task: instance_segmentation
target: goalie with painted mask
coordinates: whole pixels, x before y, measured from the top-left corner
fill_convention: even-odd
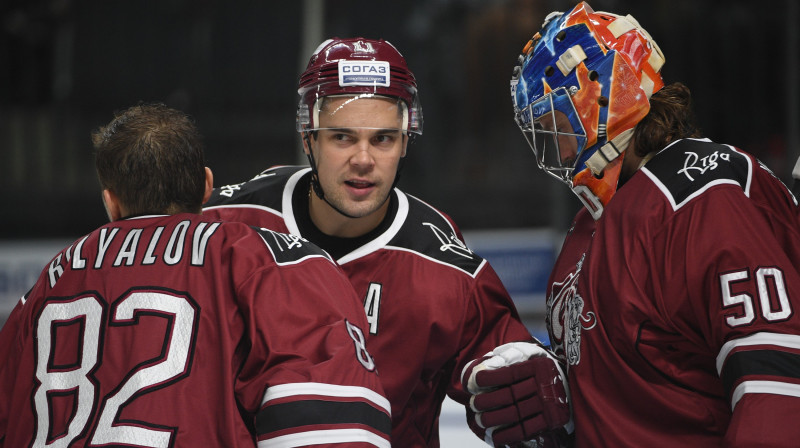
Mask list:
[[[540,31],[525,45],[511,81],[515,118],[543,170],[567,185],[585,205],[577,214],[550,276],[548,291],[548,327],[555,354],[566,363],[573,408],[576,446],[759,446],[780,447],[797,446],[800,430],[795,421],[800,409],[800,318],[796,311],[800,304],[800,234],[797,230],[797,200],[778,178],[753,156],[737,148],[702,138],[693,118],[689,88],[680,83],[664,84],[660,72],[665,59],[657,44],[633,17],[594,11],[584,2],[567,13],[551,13]]]

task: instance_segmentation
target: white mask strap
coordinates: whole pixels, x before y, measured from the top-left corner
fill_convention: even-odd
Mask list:
[[[626,150],[629,143],[633,136],[634,127],[619,134],[600,148],[586,161],[586,165],[595,176],[600,176],[606,166],[618,157],[622,152]]]

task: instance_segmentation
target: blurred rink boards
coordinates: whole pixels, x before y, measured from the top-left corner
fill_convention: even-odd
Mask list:
[[[498,230],[463,231],[465,242],[474,252],[488,260],[499,276],[512,298],[524,322],[532,334],[545,344],[549,341],[544,320],[546,308],[546,298],[545,294],[548,278],[564,236],[562,233],[544,229],[505,229]]]
[[[45,265],[60,251],[69,245],[72,241],[62,240],[0,240],[0,323],[5,323],[9,313],[20,299],[34,284]]]

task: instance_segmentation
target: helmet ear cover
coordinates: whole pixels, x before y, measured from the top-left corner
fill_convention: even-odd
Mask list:
[[[593,11],[586,3],[580,3],[568,13],[550,13],[541,30],[525,46],[511,80],[511,90],[516,120],[523,133],[537,132],[533,122],[537,117],[531,106],[561,89],[567,90],[575,112],[570,121],[580,120],[585,145],[579,148],[570,166],[560,166],[557,171],[540,163],[540,167],[569,185],[597,217],[616,191],[622,155],[629,145],[635,125],[649,112],[649,97],[665,85],[659,73],[664,61],[663,53],[650,36],[633,17]],[[532,147],[539,161],[545,158],[537,152],[543,148]],[[528,137],[529,143],[537,141],[535,137]]]

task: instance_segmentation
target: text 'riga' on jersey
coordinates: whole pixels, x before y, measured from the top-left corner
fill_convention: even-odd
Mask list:
[[[159,262],[169,266],[178,264],[188,255],[193,266],[203,266],[209,238],[221,223],[193,222],[187,220],[178,222],[171,230],[161,226],[157,227],[152,233],[143,235],[143,228],[131,228],[121,233],[119,228],[112,225],[99,229],[97,251],[92,253],[83,253],[83,245],[89,236],[88,235],[56,256],[48,266],[49,283],[52,288],[64,272],[65,266],[69,266],[72,270],[95,269],[111,266],[116,267],[153,265]],[[122,241],[112,252],[108,252],[114,241]],[[166,243],[159,244],[162,240]]]

